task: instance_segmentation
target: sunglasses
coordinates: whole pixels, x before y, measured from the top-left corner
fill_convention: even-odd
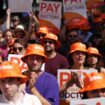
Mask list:
[[[49,41],[45,40],[44,43],[45,44],[49,43],[50,44],[54,44],[54,41]]]
[[[13,50],[15,53],[18,49],[20,53],[21,52],[23,48],[24,47],[16,47],[18,48],[14,47]]]

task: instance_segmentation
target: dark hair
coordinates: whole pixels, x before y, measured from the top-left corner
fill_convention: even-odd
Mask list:
[[[19,44],[23,45],[24,49],[25,48],[27,47],[27,43],[25,43],[22,39],[18,38],[16,40],[15,38],[14,44],[17,43],[21,43]]]
[[[82,100],[83,99],[88,99],[87,92],[83,92]]]
[[[3,36],[4,38],[7,32],[11,32],[13,37],[14,37],[14,31],[12,29],[8,29],[4,32]]]

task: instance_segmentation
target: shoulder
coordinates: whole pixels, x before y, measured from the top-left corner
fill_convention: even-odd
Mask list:
[[[25,98],[27,101],[28,103],[28,100],[31,101],[32,105],[42,105],[39,99],[37,99],[39,98],[34,95],[30,94],[28,94],[26,92],[25,97]]]
[[[43,75],[50,80],[56,80],[57,81],[55,77],[54,76],[50,74],[45,71],[44,70]]]

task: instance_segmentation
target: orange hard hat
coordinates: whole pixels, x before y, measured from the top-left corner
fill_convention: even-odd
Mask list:
[[[47,39],[54,40],[56,43],[56,47],[57,49],[60,45],[60,43],[58,39],[58,36],[52,33],[47,33],[49,34],[46,34],[42,41],[42,44],[44,40]]]
[[[27,58],[27,56],[32,55],[38,55],[44,57],[44,61],[46,61],[48,59],[46,55],[45,56],[45,51],[43,46],[38,44],[32,44],[28,45],[28,47],[26,49],[25,55],[20,59],[24,62],[26,62]]]
[[[83,18],[82,20],[81,18],[80,29],[85,30],[89,30],[91,28],[89,24],[89,21],[85,18]]]
[[[87,52],[86,47],[86,45],[80,42],[75,42],[77,43],[73,43],[70,48],[70,52],[68,53],[72,53],[76,51],[80,51]]]
[[[22,76],[22,72],[19,66],[15,63],[8,61],[4,61],[4,62],[0,64],[0,79],[4,78],[8,78],[11,77],[16,78],[14,77],[20,78],[20,82],[23,83],[27,82],[27,78],[28,80],[27,76],[23,75]]]
[[[105,20],[105,13],[102,13],[101,16],[102,19]]]
[[[81,18],[73,18],[72,20],[71,18],[66,26],[67,30],[78,29],[80,28],[80,24]]]
[[[105,74],[96,72],[93,72],[89,74],[85,74],[84,83],[84,87],[79,91],[81,92],[92,91],[93,90],[105,88]]]
[[[36,35],[43,34],[47,35],[45,34],[49,33],[49,28],[44,26],[43,27],[39,27],[38,31],[37,31]]]
[[[94,47],[89,47],[87,50],[87,52],[90,56],[90,54],[94,54],[100,56],[102,55],[100,54],[98,49]]]
[[[94,23],[102,23],[103,21],[104,20],[100,17],[96,18],[93,19]]]

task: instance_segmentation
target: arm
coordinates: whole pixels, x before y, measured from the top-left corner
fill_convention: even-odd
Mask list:
[[[66,89],[70,87],[74,84],[75,84],[80,88],[82,88],[82,84],[80,78],[79,80],[79,75],[77,73],[71,72],[71,76],[70,80],[66,82],[63,86],[60,87],[60,93],[64,92]]]
[[[37,79],[37,74],[34,72],[32,72],[30,76],[29,83],[29,88],[32,94],[38,97],[42,104],[43,105],[51,105],[50,102],[47,101],[39,92],[35,87],[34,85]]]
[[[10,22],[11,16],[10,9],[7,9],[7,14],[6,25],[6,29],[10,29]]]
[[[33,94],[38,97],[42,104],[43,105],[51,105],[50,102],[47,101],[38,91],[35,87],[32,87],[30,90],[32,93]]]

